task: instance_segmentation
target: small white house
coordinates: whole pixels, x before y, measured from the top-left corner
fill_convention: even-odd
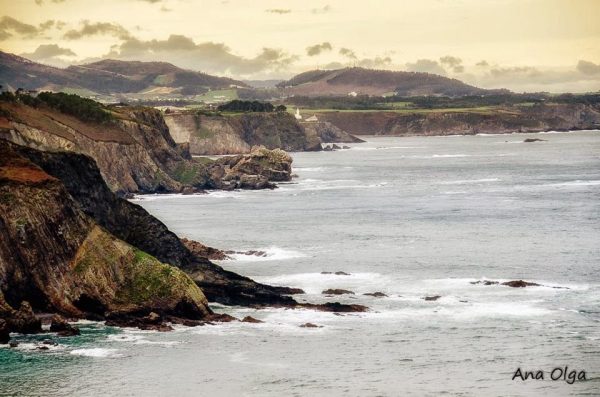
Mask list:
[[[310,122],[316,122],[318,121],[318,117],[317,119],[316,115],[314,115],[310,117],[305,120],[305,121]]]
[[[301,116],[298,108],[296,108],[295,118],[298,120],[301,120],[302,118],[302,116]]]
[[[358,93],[357,95],[357,92],[353,91],[351,92],[350,93],[349,91],[348,96],[354,97],[357,97]]]

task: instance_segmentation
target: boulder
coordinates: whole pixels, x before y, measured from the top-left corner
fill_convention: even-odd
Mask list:
[[[364,293],[363,295],[367,296],[378,297],[385,297],[389,296],[384,293],[377,291],[379,292],[369,293]]]
[[[66,319],[61,316],[56,314],[52,317],[51,321],[50,330],[52,332],[57,332],[59,336],[71,336],[80,335],[80,331],[78,327],[75,327],[68,323]]]
[[[300,327],[305,328],[320,328],[323,326],[319,326],[315,324],[308,322],[307,323],[300,325]]]
[[[7,322],[3,319],[0,319],[0,344],[6,344],[9,342],[10,338],[10,333]]]
[[[19,310],[13,311],[7,320],[10,331],[25,334],[34,334],[42,332],[41,324],[41,320],[36,317],[28,301],[22,301]]]
[[[322,294],[329,295],[337,295],[350,294],[354,295],[354,292],[348,290],[342,289],[329,289],[322,291]]]
[[[240,321],[247,323],[263,323],[263,321],[257,319],[250,316],[246,316]]]
[[[486,286],[492,285],[496,285],[500,283],[498,281],[484,280],[480,280],[471,282],[470,283],[475,285],[480,284],[482,284]]]
[[[503,285],[515,288],[522,288],[530,286],[540,286],[540,284],[535,283],[531,282],[527,282],[522,280],[512,280],[514,281],[503,282],[502,285]]]
[[[522,142],[528,143],[541,141],[545,141],[547,140],[536,138],[527,138]]]
[[[422,298],[426,301],[435,301],[442,297],[440,295],[436,295],[434,296],[426,296]]]

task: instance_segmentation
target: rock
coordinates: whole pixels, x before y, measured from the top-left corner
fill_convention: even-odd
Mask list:
[[[42,332],[41,324],[41,320],[35,316],[30,304],[26,301],[22,301],[19,310],[13,312],[8,320],[9,329],[14,332],[25,334],[34,334]]]
[[[3,319],[0,319],[0,344],[6,344],[9,342],[10,338],[10,333],[7,322]]]
[[[338,150],[343,149],[338,145],[336,144],[332,144],[332,149],[334,150]]]
[[[384,293],[380,292],[375,292],[373,293],[364,293],[363,295],[367,296],[378,297],[385,297],[389,296]]]
[[[160,324],[162,321],[162,317],[158,314],[154,312],[152,312],[147,315],[147,316],[143,318],[143,321],[149,324]]]
[[[422,298],[426,301],[435,301],[442,297],[438,295],[434,295],[436,296],[426,296]]]
[[[19,343],[16,341],[10,341],[9,343],[9,347],[11,348],[15,348],[19,346]]]
[[[317,310],[318,311],[338,313],[357,312],[364,312],[368,311],[368,307],[362,305],[356,304],[342,304],[338,302],[329,302],[322,304],[317,304],[305,303],[299,304],[295,307]]]
[[[204,320],[208,322],[226,322],[239,321],[238,319],[228,314],[222,313],[224,314],[213,313],[205,318]]]
[[[185,246],[185,247],[195,255],[199,257],[206,258],[212,260],[226,260],[230,258],[224,251],[211,247],[205,245],[199,242],[185,238],[181,238],[180,240]]]
[[[343,144],[342,149],[347,150],[347,149],[351,149],[351,147],[344,145]]]
[[[333,151],[333,147],[329,145],[326,145],[323,147],[323,151]]]
[[[545,141],[547,140],[536,138],[527,138],[522,142],[528,143],[541,141]]]
[[[330,272],[324,271],[320,273],[323,274],[330,274],[341,275],[350,276],[351,274],[342,271]]]
[[[51,320],[50,331],[53,332],[57,332],[59,336],[71,336],[80,335],[80,331],[78,327],[75,327],[68,323],[66,319],[59,315],[54,315]]]
[[[300,327],[305,328],[320,328],[323,326],[319,326],[315,324],[307,322],[307,323],[300,325]]]
[[[535,283],[531,282],[527,282],[522,280],[512,280],[514,281],[503,282],[502,285],[503,285],[515,288],[522,288],[530,286],[540,286],[540,284]]]
[[[322,294],[331,295],[337,295],[350,294],[354,295],[354,292],[348,290],[342,289],[329,289],[322,291]]]
[[[247,323],[263,323],[263,321],[257,319],[250,316],[246,316],[240,321]]]
[[[45,345],[39,345],[35,347],[37,348],[35,349],[40,350],[49,350],[49,347]]]

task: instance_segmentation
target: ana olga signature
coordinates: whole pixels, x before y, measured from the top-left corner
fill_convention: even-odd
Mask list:
[[[512,380],[520,380],[524,381],[529,380],[542,380],[549,379],[553,381],[557,381],[562,380],[569,384],[573,384],[577,381],[583,381],[587,380],[585,371],[569,370],[567,365],[563,368],[561,367],[557,367],[548,372],[548,378],[543,370],[528,371],[524,371],[519,368],[515,371]]]

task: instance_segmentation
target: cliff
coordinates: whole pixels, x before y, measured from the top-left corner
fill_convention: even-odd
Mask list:
[[[187,145],[179,145],[175,143],[161,114],[157,109],[121,106],[106,108],[112,118],[106,122],[90,122],[42,104],[31,106],[27,105],[20,100],[15,99],[11,101],[0,101],[0,137],[15,143],[44,150],[66,150],[88,155],[94,158],[104,179],[112,190],[120,194],[133,193],[178,192],[210,188],[249,188],[272,187],[269,180],[259,186],[240,183],[236,184],[218,179],[219,175],[225,175],[225,170],[218,171],[224,165],[211,161],[198,162],[190,156]]]
[[[327,122],[298,122],[291,114],[278,112],[272,113],[248,113],[233,115],[209,116],[191,111],[165,113],[164,118],[174,140],[178,143],[189,143],[190,153],[196,155],[214,155],[248,153],[253,145],[262,145],[269,149],[282,149],[288,151],[313,151],[321,149],[321,143],[336,142],[360,142],[358,138],[352,136],[341,129]]]
[[[420,135],[443,135],[460,134],[528,132],[535,132],[555,130],[597,129],[600,125],[600,106],[591,104],[547,103],[530,106],[508,106],[492,109],[438,109],[415,111],[392,112],[388,111],[352,112],[328,112],[317,115],[322,120],[326,120],[339,127],[353,134],[362,135],[395,135],[399,136]]]
[[[39,152],[0,140],[0,302],[3,306],[0,314],[11,323],[17,312],[13,309],[22,307],[25,302],[37,311],[61,313],[70,317],[87,317],[102,318],[117,314],[146,315],[153,311],[161,315],[199,319],[211,314],[206,298],[200,288],[182,271],[116,236],[98,222],[70,193],[62,179],[46,171],[32,160]],[[72,156],[71,163],[79,161],[84,171],[96,175],[89,183],[98,185],[109,192],[91,159],[77,154],[65,154],[55,157],[52,153],[41,154],[59,170],[65,157]],[[78,177],[67,170],[62,170],[62,177]]]

